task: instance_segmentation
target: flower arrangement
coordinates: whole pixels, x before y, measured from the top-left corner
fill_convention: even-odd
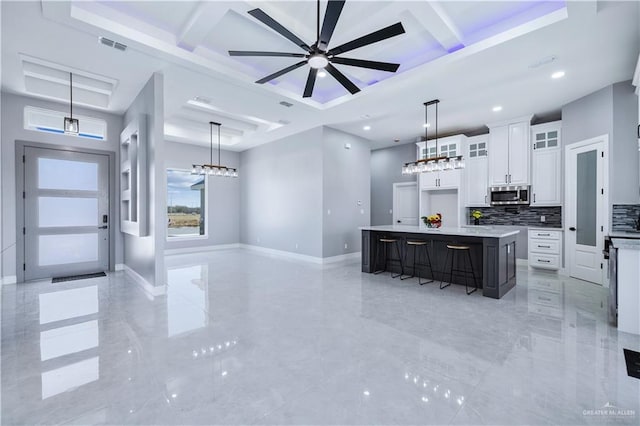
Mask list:
[[[482,212],[478,210],[473,210],[471,213],[471,217],[474,218],[474,223],[475,225],[479,225],[479,221],[483,216]]]
[[[433,228],[437,228],[441,227],[442,223],[442,216],[440,213],[436,213],[436,214],[428,216],[422,216],[421,218],[427,227]]]

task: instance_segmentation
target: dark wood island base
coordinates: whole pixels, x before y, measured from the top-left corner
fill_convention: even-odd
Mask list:
[[[380,238],[398,238],[400,249],[400,256],[404,258],[407,248],[406,240],[420,240],[427,241],[433,269],[433,276],[425,266],[417,267],[422,277],[439,281],[449,282],[450,258],[445,271],[446,244],[463,244],[469,246],[474,272],[481,283],[483,296],[497,299],[501,298],[516,285],[516,239],[518,231],[503,232],[492,230],[477,230],[473,228],[431,229],[414,226],[373,226],[362,228],[362,272],[371,273],[383,267],[384,259],[382,254],[376,263],[376,248]],[[401,268],[398,262],[389,262],[387,269],[392,272],[399,273]],[[465,277],[454,274],[451,282],[465,285]],[[463,269],[463,256],[457,256],[454,268]],[[395,250],[388,250],[389,259],[398,260]],[[405,273],[410,273],[410,264],[405,266]]]

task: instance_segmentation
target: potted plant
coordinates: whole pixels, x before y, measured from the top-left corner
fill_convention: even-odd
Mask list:
[[[428,216],[422,216],[421,218],[427,227],[432,228],[437,228],[441,227],[442,223],[442,216],[440,213],[436,213],[436,214]]]
[[[474,218],[474,225],[480,225],[480,218],[484,217],[483,216],[482,212],[478,210],[473,210],[471,213],[471,217]]]

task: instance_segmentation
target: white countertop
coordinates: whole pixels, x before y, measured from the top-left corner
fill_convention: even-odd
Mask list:
[[[483,237],[490,238],[500,238],[518,234],[521,231],[515,230],[495,229],[489,226],[472,226],[453,228],[455,227],[428,228],[424,226],[396,225],[384,225],[380,226],[370,226],[360,227],[359,229],[363,230],[412,233],[435,234],[458,236]]]
[[[615,238],[612,238],[611,240],[615,248],[619,249],[623,249],[636,250],[640,251],[640,239]]]
[[[561,227],[536,227],[528,226],[529,231],[530,230],[541,231],[562,231],[565,229]]]
[[[609,237],[616,238],[639,239],[640,239],[640,232],[634,232],[616,231],[612,231],[610,232],[609,233]]]

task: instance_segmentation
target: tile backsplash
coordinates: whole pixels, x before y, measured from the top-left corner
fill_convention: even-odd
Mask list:
[[[528,226],[558,228],[562,227],[562,210],[561,206],[555,207],[510,206],[496,206],[492,207],[468,208],[467,211],[468,223],[473,224],[474,220],[470,217],[472,210],[478,210],[482,212],[483,216],[480,220],[480,225],[499,225]],[[541,216],[545,216],[545,222],[540,221]]]
[[[612,231],[620,231],[633,230],[637,229],[635,221],[640,220],[639,216],[640,214],[640,204],[614,204],[612,211]]]

